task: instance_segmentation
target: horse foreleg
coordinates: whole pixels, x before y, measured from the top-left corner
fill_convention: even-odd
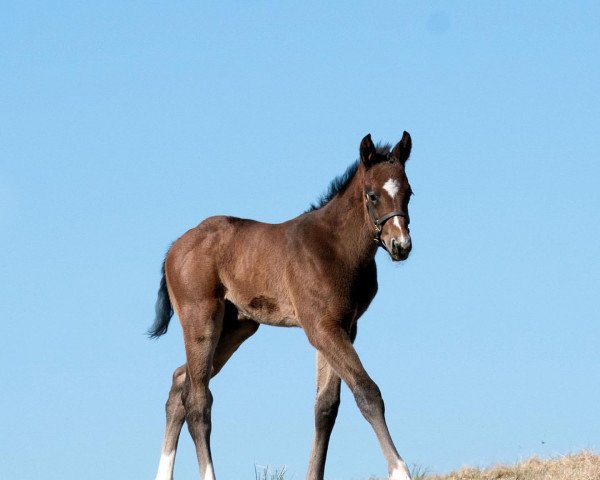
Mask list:
[[[385,421],[384,410],[384,403],[379,388],[366,372],[351,342],[349,334],[338,325],[325,321],[318,324],[317,328],[306,330],[311,342],[348,386],[354,395],[357,405],[365,418],[371,425],[378,439],[387,464],[389,480],[410,480],[411,476],[405,463],[397,452]]]
[[[329,441],[337,415],[340,402],[340,391],[341,379],[335,372],[321,353],[317,351],[316,361],[317,365],[317,393],[315,407],[315,430],[312,444],[309,467],[307,475],[307,480],[322,480],[324,477],[325,464]]]
[[[182,399],[182,395],[185,382],[186,373],[186,365],[183,365],[175,370],[169,396],[165,406],[166,414],[166,428],[162,448],[160,461],[156,477],[156,480],[171,480],[173,477],[173,471],[178,441],[181,429],[185,419],[185,411]]]

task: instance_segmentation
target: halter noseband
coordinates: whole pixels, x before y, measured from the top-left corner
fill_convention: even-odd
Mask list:
[[[381,239],[381,235],[384,224],[390,219],[397,216],[406,218],[407,221],[409,221],[409,217],[408,213],[403,210],[399,210],[390,212],[385,214],[380,217],[377,217],[377,213],[374,205],[367,194],[365,194],[366,204],[369,216],[375,228],[374,240],[378,245],[382,247],[387,251],[385,244]]]

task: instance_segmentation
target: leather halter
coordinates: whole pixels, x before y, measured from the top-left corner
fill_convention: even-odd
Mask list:
[[[366,205],[369,216],[375,228],[374,241],[385,250],[389,252],[385,244],[381,239],[381,235],[384,224],[390,219],[397,216],[405,218],[410,223],[409,213],[403,210],[398,210],[387,213],[378,218],[377,215],[376,207],[370,199],[369,194],[365,192]],[[386,154],[386,160],[390,163],[395,163],[400,161],[392,155],[392,151]]]
[[[397,216],[405,218],[409,223],[409,214],[403,210],[398,210],[387,213],[377,218],[377,212],[373,203],[370,199],[368,193],[365,193],[366,205],[369,216],[375,228],[374,241],[385,250],[388,251],[388,250],[385,244],[381,239],[381,235],[384,224],[390,219]]]

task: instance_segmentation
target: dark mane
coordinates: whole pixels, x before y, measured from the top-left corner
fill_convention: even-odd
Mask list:
[[[358,170],[360,160],[357,160],[348,167],[344,173],[336,177],[332,180],[325,193],[320,196],[317,202],[312,204],[306,212],[310,212],[322,208],[338,194],[344,191]],[[390,144],[382,144],[378,143],[376,147],[377,154],[386,155],[390,152],[391,146]]]

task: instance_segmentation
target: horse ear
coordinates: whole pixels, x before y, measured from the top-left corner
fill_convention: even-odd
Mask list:
[[[367,134],[362,140],[359,148],[360,152],[360,158],[363,163],[366,167],[370,167],[373,163],[375,157],[376,151],[375,146],[372,141],[370,134]]]
[[[404,131],[402,138],[398,144],[393,148],[392,152],[392,156],[403,164],[406,162],[410,155],[412,144],[411,136],[408,132]]]

